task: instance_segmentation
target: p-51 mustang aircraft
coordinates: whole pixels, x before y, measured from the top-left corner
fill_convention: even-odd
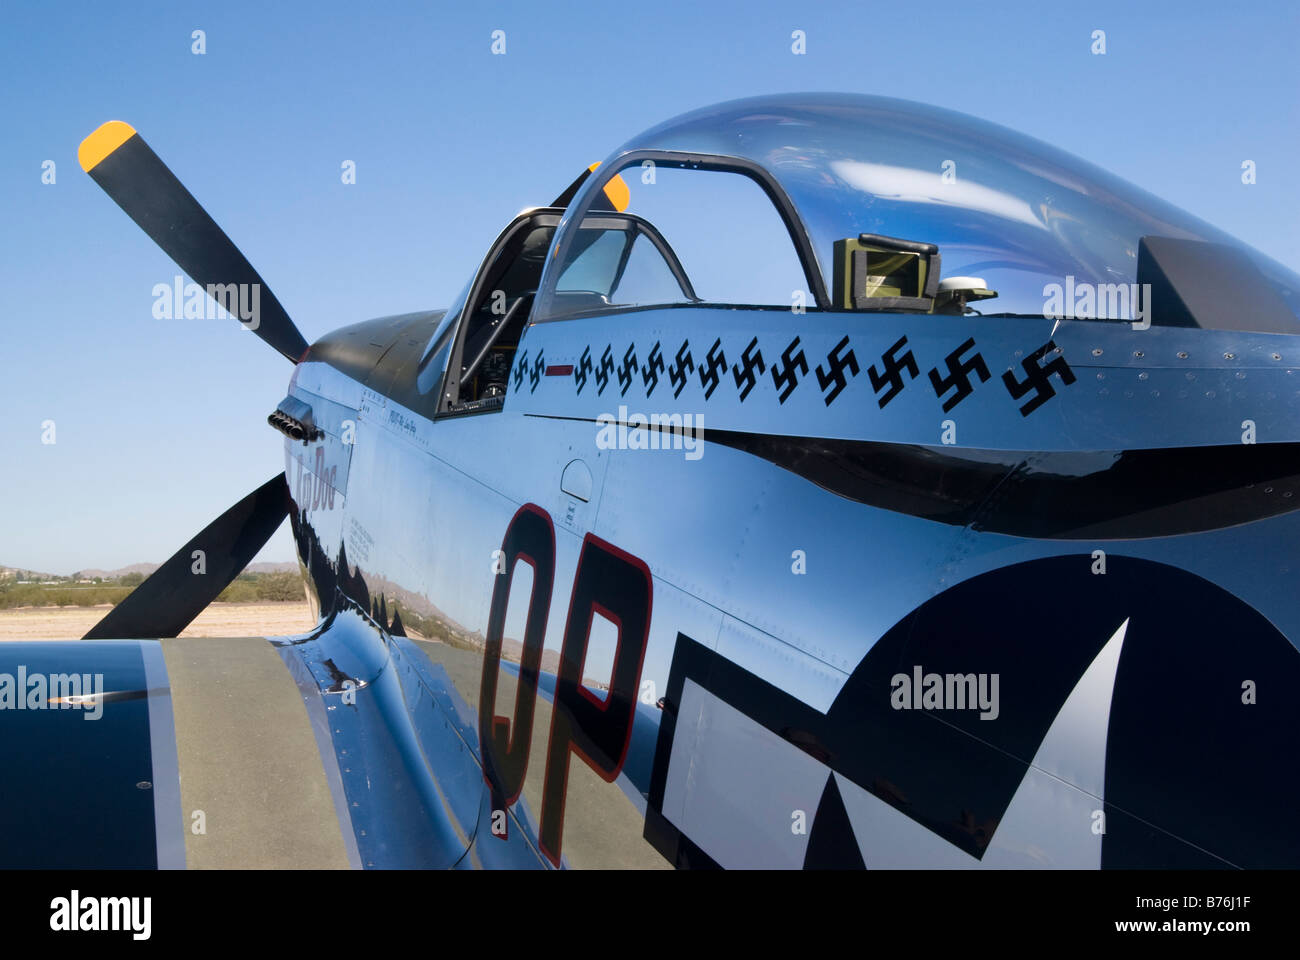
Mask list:
[[[4,644],[0,696],[8,778],[0,843],[5,866],[704,867],[1300,867],[1300,607],[1295,598],[1300,511],[1300,277],[1202,222],[1048,145],[949,111],[864,95],[796,95],[741,100],[688,113],[630,140],[549,204],[510,221],[452,307],[358,323],[308,344],[254,269],[131,126],[108,122],[80,145],[81,166],[207,293],[296,366],[270,424],[284,435],[285,470],[221,515],[76,643]],[[238,574],[288,515],[320,624],[305,637],[171,640]]]

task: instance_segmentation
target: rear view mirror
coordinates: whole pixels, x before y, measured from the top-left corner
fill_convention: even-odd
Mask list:
[[[862,233],[858,237],[839,240],[834,243],[833,305],[840,310],[900,311],[932,312],[937,292],[941,258],[936,245],[873,234]]]

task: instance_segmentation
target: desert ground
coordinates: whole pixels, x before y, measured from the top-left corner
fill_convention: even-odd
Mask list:
[[[225,637],[276,636],[303,633],[315,626],[308,603],[304,602],[287,602],[213,603],[182,633],[181,637]],[[30,607],[0,610],[0,640],[44,640],[81,638],[110,608],[109,604],[95,607]]]

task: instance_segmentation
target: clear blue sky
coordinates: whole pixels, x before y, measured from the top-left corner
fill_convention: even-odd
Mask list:
[[[806,89],[874,93],[930,102],[1010,126],[1091,160],[1230,232],[1293,268],[1300,268],[1300,124],[1300,7],[1293,3],[919,3],[909,6],[856,2],[374,4],[325,0],[293,9],[273,3],[65,3],[8,5],[0,35],[0,98],[4,135],[0,159],[0,286],[5,314],[0,326],[0,563],[53,572],[162,560],[217,514],[282,467],[281,443],[264,418],[285,391],[290,365],[232,323],[153,320],[151,288],[178,270],[78,168],[75,147],[101,121],[120,118],[135,126],[258,268],[309,339],[359,319],[445,305],[467,278],[500,228],[520,207],[548,202],[582,169],[640,130],[697,105],[756,94]],[[261,559],[293,559],[286,525]],[[1107,55],[1089,54],[1093,29],[1106,30]],[[1243,159],[1257,162],[1258,184],[1240,184]],[[357,185],[340,184],[342,161],[356,161]],[[506,31],[507,54],[491,55],[491,32]],[[807,33],[807,55],[790,53],[795,28]],[[41,422],[56,421],[57,444],[41,444]],[[195,28],[206,30],[206,55],[190,53]],[[58,165],[55,185],[40,182],[45,159]]]

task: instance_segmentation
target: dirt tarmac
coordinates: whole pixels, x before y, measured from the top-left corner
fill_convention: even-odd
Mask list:
[[[181,637],[225,637],[278,636],[303,633],[315,626],[308,603],[290,602],[213,603],[182,633]],[[54,607],[10,609],[0,610],[0,640],[34,640],[79,639],[112,608],[104,605],[96,607]]]

